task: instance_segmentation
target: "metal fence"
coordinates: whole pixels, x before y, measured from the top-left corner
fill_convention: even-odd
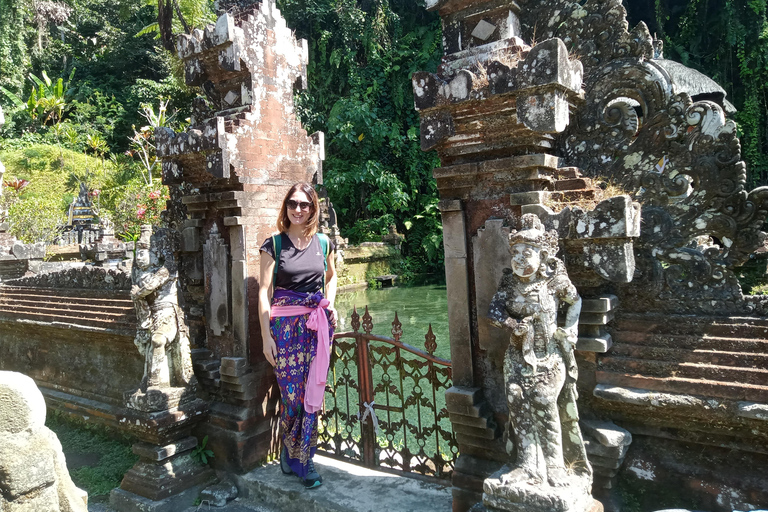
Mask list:
[[[327,455],[374,468],[416,474],[437,479],[450,479],[458,454],[458,448],[445,405],[445,392],[451,385],[451,362],[434,355],[437,345],[431,326],[425,336],[425,351],[401,342],[402,326],[395,313],[391,338],[372,334],[373,325],[367,306],[361,320],[355,308],[351,320],[353,332],[335,333],[330,372],[326,392],[326,409],[320,427],[318,449]]]

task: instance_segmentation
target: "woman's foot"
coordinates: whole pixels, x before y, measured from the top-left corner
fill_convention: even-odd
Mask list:
[[[312,458],[308,462],[308,471],[307,476],[303,479],[303,483],[306,489],[311,489],[316,488],[322,485],[322,477],[318,474],[316,470]]]
[[[293,470],[289,466],[288,461],[287,449],[285,447],[281,450],[280,459],[280,465],[282,473],[288,475],[294,474]]]

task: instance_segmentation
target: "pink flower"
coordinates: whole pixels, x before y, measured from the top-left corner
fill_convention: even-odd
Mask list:
[[[142,219],[143,219],[147,209],[145,205],[141,204],[137,206],[137,218]]]
[[[100,195],[100,191],[99,189],[95,189],[89,193],[93,197],[97,197]]]
[[[156,190],[149,193],[148,197],[153,200],[156,200],[160,198],[160,191],[158,190]]]

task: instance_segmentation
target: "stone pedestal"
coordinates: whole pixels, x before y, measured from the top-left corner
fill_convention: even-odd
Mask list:
[[[169,511],[180,510],[193,504],[202,488],[215,480],[215,474],[212,469],[192,459],[191,452],[197,445],[197,439],[189,434],[194,426],[208,414],[208,403],[194,397],[194,390],[187,388],[150,388],[145,392],[138,390],[126,393],[129,414],[119,420],[143,440],[133,445],[132,451],[141,458],[125,475],[119,488],[113,490],[110,496],[110,505],[120,512]]]
[[[590,495],[590,479],[574,475],[567,486],[559,487],[554,487],[543,484],[536,484],[529,482],[503,483],[502,476],[510,471],[509,466],[505,466],[485,480],[483,487],[483,503],[489,511],[528,512],[603,512],[603,506]]]

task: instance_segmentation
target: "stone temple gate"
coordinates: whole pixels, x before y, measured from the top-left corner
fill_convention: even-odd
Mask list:
[[[206,95],[196,100],[191,126],[184,134],[165,130],[157,134],[158,153],[163,159],[163,181],[172,189],[173,221],[182,235],[180,273],[193,343],[208,350],[195,355],[197,377],[212,401],[209,420],[202,428],[215,452],[229,454],[215,461],[241,473],[263,460],[274,446],[277,399],[272,370],[262,354],[257,308],[259,252],[260,243],[273,232],[279,206],[288,187],[299,180],[322,184],[323,133],[308,135],[296,120],[293,109],[293,90],[306,84],[307,42],[296,40],[272,0],[266,0],[239,14],[223,14],[214,26],[178,37],[178,52],[184,63],[187,84],[200,86]]]
[[[745,191],[746,174],[734,123],[725,117],[725,92],[702,75],[690,82],[693,71],[666,59],[643,23],[630,30],[620,0],[427,0],[427,7],[442,17],[444,56],[436,74],[418,73],[413,76],[415,105],[421,116],[421,147],[438,151],[442,166],[434,171],[440,193],[444,232],[454,386],[447,394],[448,408],[461,451],[453,477],[454,511],[466,510],[482,498],[485,478],[509,460],[501,436],[507,413],[501,366],[508,335],[489,324],[488,305],[510,256],[505,241],[523,214],[532,213],[559,235],[561,254],[583,301],[577,350],[581,423],[595,477],[592,491],[611,509],[615,474],[622,470],[659,496],[667,489],[706,510],[748,510],[768,504],[768,482],[762,476],[768,462],[768,379],[766,359],[766,297],[743,297],[735,272],[766,239],[762,230],[768,211],[768,187]]]

